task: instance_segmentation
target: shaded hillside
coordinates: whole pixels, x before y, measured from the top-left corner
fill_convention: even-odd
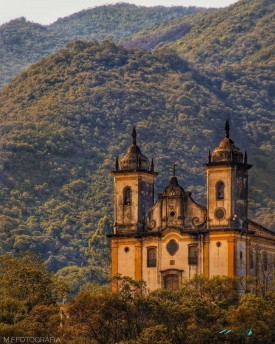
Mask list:
[[[154,24],[172,20],[180,16],[187,16],[197,11],[203,10],[203,8],[177,6],[167,7],[160,6],[152,7],[147,7],[137,6],[133,4],[122,3],[118,3],[114,5],[106,5],[97,7],[79,12],[67,17],[59,19],[53,24],[48,26],[49,30],[56,34],[70,35],[70,37],[90,41],[95,39],[98,40],[111,40],[115,42],[132,35],[136,32],[153,26]]]
[[[275,33],[275,4],[274,0],[242,0],[224,9],[217,10],[211,16],[206,16],[192,28],[187,35],[173,43],[166,46],[170,49],[176,49],[180,55],[199,65],[206,65],[216,67],[225,64],[231,64],[240,63],[244,64],[251,63],[259,63],[269,65],[274,65]]]
[[[91,41],[109,39],[117,42],[123,38],[130,36],[134,33],[144,28],[152,26],[156,23],[160,23],[165,20],[170,20],[183,15],[188,15],[201,9],[193,7],[142,7],[122,3],[114,5],[106,5],[83,11],[61,19],[49,26],[43,26],[35,23],[29,22],[23,17],[9,22],[0,27],[0,88],[10,81],[20,72],[24,70],[31,64],[55,52],[69,42],[79,39]]]
[[[29,65],[37,61],[43,57],[49,55],[64,46],[64,44],[70,40],[51,33],[44,26],[26,21],[26,19],[22,17],[0,26],[0,87],[6,84],[13,79],[15,75],[22,71]]]
[[[178,166],[177,173],[181,186],[194,192],[195,200],[205,204],[206,178],[202,165],[206,162],[207,150],[215,148],[224,136],[224,119],[231,114],[231,137],[242,150],[247,149],[249,162],[255,164],[250,174],[251,216],[269,226],[274,224],[274,205],[275,184],[273,179],[274,163],[274,94],[272,90],[274,77],[270,70],[255,68],[245,72],[241,70],[232,72],[226,70],[218,74],[203,74],[194,70],[173,52],[157,51],[153,53],[135,50],[128,50],[106,41],[101,44],[78,42],[68,44],[66,48],[37,63],[21,74],[0,92],[0,148],[0,225],[1,253],[32,249],[41,252],[51,269],[57,270],[67,265],[86,265],[86,247],[97,226],[97,221],[106,215],[112,220],[113,204],[113,180],[109,173],[114,167],[115,157],[124,154],[131,142],[132,125],[136,124],[138,135],[137,141],[144,154],[155,159],[156,170],[160,172],[156,184],[156,194],[167,185],[171,172],[170,163],[177,160]]]
[[[166,21],[160,24],[156,24],[152,27],[148,29],[144,29],[136,33],[128,39],[122,41],[121,44],[126,48],[133,48],[151,50],[157,46],[165,45],[166,43],[175,41],[181,38],[187,34],[195,24],[199,22],[211,14],[216,10],[212,9],[210,10],[198,11],[188,16],[182,16],[168,22]]]

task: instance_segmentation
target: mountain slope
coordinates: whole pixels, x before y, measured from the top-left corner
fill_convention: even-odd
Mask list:
[[[242,0],[224,9],[220,9],[196,23],[187,35],[173,43],[168,44],[166,48],[177,50],[180,55],[183,56],[197,65],[204,65],[206,62],[208,66],[216,67],[225,64],[231,64],[240,63],[244,64],[257,63],[268,65],[274,65],[275,29],[275,4],[273,0]]]
[[[25,69],[29,65],[37,61],[43,57],[49,55],[64,46],[69,40],[63,37],[50,33],[44,26],[26,21],[25,18],[19,18],[1,26],[0,27],[0,62],[1,60],[0,69],[0,87],[7,83],[17,74]]]
[[[157,46],[162,46],[169,42],[176,41],[185,36],[192,28],[196,24],[203,20],[207,16],[218,10],[210,9],[211,10],[198,11],[194,13],[187,16],[181,16],[175,19],[168,22],[166,21],[159,24],[155,24],[153,27],[144,29],[136,33],[129,38],[125,39],[120,42],[125,48],[133,48],[151,50]]]
[[[202,8],[177,6],[167,7],[160,6],[150,7],[137,6],[132,4],[122,3],[118,3],[114,5],[106,5],[97,7],[79,12],[67,17],[59,19],[54,23],[47,27],[50,31],[56,34],[68,35],[72,38],[91,41],[92,40],[110,40],[117,42],[122,39],[130,36],[136,32],[146,28],[152,27],[154,24],[172,20],[180,16],[187,16],[197,11],[205,10]]]
[[[178,162],[177,175],[181,185],[194,193],[195,200],[205,204],[206,178],[203,165],[206,161],[208,148],[215,149],[225,134],[223,130],[225,118],[231,114],[231,137],[242,150],[248,149],[249,163],[255,164],[250,174],[250,216],[268,226],[274,226],[275,184],[273,179],[274,161],[274,97],[271,86],[275,75],[263,67],[245,71],[237,70],[220,73],[202,73],[197,71],[174,53],[158,50],[153,53],[136,50],[128,50],[106,41],[100,44],[79,42],[70,43],[65,48],[32,66],[18,76],[0,92],[0,148],[0,237],[1,253],[32,249],[41,252],[51,269],[57,270],[69,264],[85,265],[87,261],[85,254],[89,239],[96,228],[97,221],[106,215],[112,220],[113,194],[113,182],[109,173],[114,167],[115,157],[125,153],[131,142],[132,125],[137,125],[138,144],[144,154],[155,159],[156,170],[160,172],[156,184],[156,194],[167,185],[171,173],[170,164],[174,161]]]
[[[51,268],[58,269],[70,262],[80,264],[85,261],[84,250],[99,218],[107,214],[111,215],[112,203],[112,180],[109,176],[115,156],[124,152],[129,144],[129,134],[135,122],[140,129],[139,140],[144,139],[143,150],[149,155],[156,155],[162,167],[171,163],[167,147],[161,146],[161,139],[165,134],[168,127],[164,124],[160,132],[154,132],[154,126],[166,123],[169,116],[171,130],[179,112],[174,113],[173,95],[183,102],[180,90],[172,91],[175,86],[182,87],[181,71],[188,70],[187,64],[176,56],[159,54],[154,55],[139,51],[128,51],[107,42],[103,44],[78,42],[41,61],[21,74],[0,93],[1,111],[1,186],[0,190],[1,208],[1,236],[3,251],[34,249],[39,250],[48,261]],[[202,102],[211,104],[211,96],[204,90]],[[181,149],[180,141],[174,142],[176,136],[182,135],[178,130],[170,143]],[[193,112],[196,106],[190,98],[188,111]],[[168,179],[165,174],[158,181],[163,184]],[[195,135],[187,127],[186,132],[191,137]],[[185,121],[186,117],[183,113],[180,120]],[[171,88],[171,93],[164,91]],[[193,79],[186,76],[187,81]]]
[[[119,4],[102,6],[80,12],[68,17],[63,18],[48,26],[44,26],[34,23],[26,21],[23,17],[9,22],[0,27],[0,87],[4,86],[17,74],[22,71],[31,64],[55,52],[67,43],[78,39],[82,39],[90,41],[95,40],[100,41],[107,38],[117,42],[123,38],[130,36],[137,31],[163,21],[172,19],[181,16],[185,16],[202,9],[191,7],[155,7],[149,8],[126,4]]]

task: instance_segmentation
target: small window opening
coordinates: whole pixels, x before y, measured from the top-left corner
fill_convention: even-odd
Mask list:
[[[191,265],[197,265],[198,263],[198,251],[197,246],[190,246],[189,249],[188,260],[188,264]]]
[[[128,187],[124,190],[124,205],[131,205],[131,189],[132,188]]]
[[[156,248],[148,248],[147,253],[147,267],[156,267]]]
[[[217,200],[223,200],[224,198],[224,188],[225,186],[223,182],[221,181],[222,182],[218,182],[216,186],[216,196]]]

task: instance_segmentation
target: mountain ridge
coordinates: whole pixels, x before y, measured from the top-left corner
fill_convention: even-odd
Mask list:
[[[135,32],[145,27],[150,27],[156,23],[183,15],[189,15],[189,14],[203,9],[192,7],[188,8],[178,6],[170,8],[162,7],[154,7],[150,8],[122,3],[114,5],[106,5],[79,12],[67,17],[58,19],[55,23],[47,26],[30,22],[23,17],[13,20],[0,26],[0,87],[8,83],[17,74],[22,71],[32,63],[55,52],[70,42],[81,39],[90,41],[97,40],[101,41],[107,39],[117,42],[123,38],[130,36]],[[121,13],[124,13],[124,19],[121,18]],[[109,18],[110,23],[105,18]]]

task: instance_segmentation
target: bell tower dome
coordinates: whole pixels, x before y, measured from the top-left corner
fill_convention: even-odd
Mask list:
[[[229,132],[230,130],[228,118],[225,125],[225,136],[213,153],[209,151],[208,156],[208,161],[204,166],[207,171],[207,197],[208,229],[221,228],[237,228],[242,229],[246,228],[247,224],[248,192],[248,171],[252,166],[247,163],[247,153],[243,154],[230,138]]]

